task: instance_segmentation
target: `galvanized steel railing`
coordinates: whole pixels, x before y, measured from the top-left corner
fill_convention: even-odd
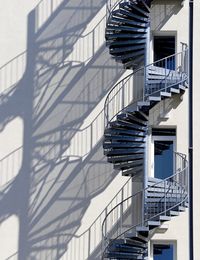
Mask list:
[[[134,71],[115,85],[110,91],[107,96],[104,106],[105,118],[105,126],[109,122],[115,119],[116,115],[118,114],[129,106],[135,104],[139,101],[146,101],[148,97],[159,92],[163,91],[167,92],[171,87],[176,86],[183,83],[187,81],[188,75],[188,48],[186,47],[183,51],[154,62],[146,66],[140,68]]]
[[[188,166],[186,158],[186,155],[179,153],[175,152],[174,154],[175,160],[174,173],[169,177],[146,188],[134,194],[122,201],[109,211],[103,222],[102,226],[102,230],[104,241],[104,255],[108,246],[108,244],[113,243],[117,239],[124,238],[129,232],[133,235],[136,234],[136,227],[141,226],[145,226],[148,221],[157,219],[161,216],[166,216],[170,210],[173,210],[180,206],[186,206],[188,198]],[[163,195],[158,198],[154,199],[148,199],[152,196],[150,194],[156,192]]]

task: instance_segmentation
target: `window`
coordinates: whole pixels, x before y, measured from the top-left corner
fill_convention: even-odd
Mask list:
[[[174,249],[174,245],[172,244],[154,244],[153,247],[153,260],[175,260],[174,256],[175,254]]]
[[[176,133],[175,129],[152,129],[152,141],[151,145],[152,147],[151,151],[152,155],[151,159],[152,163],[151,170],[152,168],[151,175],[152,177],[160,179],[164,179],[173,175],[174,169],[174,152],[176,149]]]
[[[175,54],[175,36],[154,36],[154,61],[156,61],[172,55]],[[162,67],[173,70],[175,69],[175,57],[171,57],[165,61],[160,63],[160,67]]]

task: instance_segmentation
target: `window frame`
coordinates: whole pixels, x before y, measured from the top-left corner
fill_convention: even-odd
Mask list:
[[[154,260],[153,250],[154,246],[154,245],[158,244],[165,245],[172,245],[173,247],[173,260],[177,260],[177,240],[151,240],[150,243],[150,259],[148,260]]]
[[[155,177],[154,174],[154,153],[155,149],[154,146],[155,148],[154,142],[157,141],[173,141],[173,150],[175,153],[176,149],[176,143],[177,143],[176,139],[176,135],[174,136],[166,136],[164,135],[154,136],[152,134],[151,139],[151,147],[150,151],[151,157],[150,173],[150,177]],[[173,165],[175,165],[174,162]]]

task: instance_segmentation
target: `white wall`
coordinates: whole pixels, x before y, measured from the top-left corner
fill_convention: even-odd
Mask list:
[[[122,67],[117,65],[110,57],[105,46],[104,40],[105,8],[103,0],[87,1],[49,1],[43,0],[35,10],[35,24],[27,19],[34,6],[32,1],[26,6],[18,8],[18,13],[14,12],[17,4],[22,5],[15,2],[13,7],[11,2],[7,2],[3,11],[2,23],[8,23],[5,13],[8,9],[10,25],[16,23],[16,28],[7,26],[2,34],[6,40],[2,43],[2,50],[6,46],[11,46],[14,42],[18,43],[12,52],[5,51],[1,53],[2,59],[2,64],[25,49],[28,43],[28,50],[22,60],[23,64],[20,75],[16,74],[22,59],[10,63],[1,70],[0,81],[4,87],[0,93],[4,102],[1,108],[4,112],[0,118],[1,130],[0,137],[1,147],[5,147],[2,152],[3,161],[3,165],[11,163],[8,154],[14,149],[23,146],[17,154],[20,158],[14,167],[17,177],[13,179],[9,189],[5,188],[2,193],[0,208],[2,227],[9,216],[14,213],[19,216],[19,233],[14,237],[20,251],[12,257],[23,259],[59,259],[69,247],[69,243],[73,236],[87,230],[92,223],[127,179],[120,176],[117,178],[112,166],[106,162],[101,146],[99,130],[104,122],[103,118],[94,122],[95,131],[92,136],[88,133],[88,138],[93,140],[93,145],[84,153],[85,146],[87,142],[84,138],[76,140],[76,136],[91,125],[97,114],[102,110],[105,96],[107,92],[120,77],[123,72]],[[4,254],[7,258],[13,254],[13,249],[5,248]],[[100,203],[102,198],[99,194],[103,191],[104,203]],[[99,228],[96,235],[101,235],[101,229]],[[101,248],[94,248],[99,253]],[[65,153],[68,147],[69,154]],[[60,3],[63,7],[58,9]],[[113,180],[113,185],[109,185]]]
[[[2,7],[0,10],[0,17],[1,21],[0,32],[1,37],[0,46],[0,67],[23,51],[27,49],[27,17],[29,13],[40,1],[38,0],[31,0],[27,1],[19,0],[9,0],[7,1],[1,0],[0,3]]]

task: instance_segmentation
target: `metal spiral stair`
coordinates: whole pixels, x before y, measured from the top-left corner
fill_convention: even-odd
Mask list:
[[[110,53],[116,61],[124,64],[125,68],[135,68],[144,61],[145,54],[146,48],[146,40],[147,30],[149,26],[149,17],[150,11],[149,6],[151,1],[139,0],[122,0],[113,6],[112,10],[109,15],[107,22],[106,31],[106,42],[109,47]]]
[[[104,153],[107,157],[108,162],[113,163],[115,169],[121,170],[123,175],[128,176],[139,176],[143,172],[144,162],[144,156],[146,141],[146,137],[148,126],[148,115],[151,108],[152,108],[163,99],[174,97],[172,95],[183,94],[187,87],[187,76],[173,72],[173,77],[168,80],[168,84],[166,88],[162,85],[166,85],[165,77],[166,76],[157,71],[155,66],[151,66],[147,69],[149,70],[146,87],[146,99],[137,101],[134,109],[132,109],[132,103],[126,107],[116,115],[114,120],[109,121],[105,129],[103,145]]]
[[[103,259],[132,259],[134,260],[139,259],[143,260],[148,259],[148,244],[149,238],[157,229],[161,228],[163,223],[170,221],[174,217],[178,216],[180,213],[185,211],[188,206],[188,195],[187,188],[188,190],[187,171],[187,162],[184,155],[177,153],[177,156],[182,159],[181,165],[174,175],[164,180],[161,180],[153,178],[149,178],[148,184],[147,188],[135,194],[116,205],[107,215],[103,224],[103,233],[105,237],[106,244],[104,253],[103,254]],[[136,202],[141,196],[145,196],[144,222],[131,226],[129,221],[134,217],[131,213],[132,207],[132,203]],[[156,248],[156,254],[161,254],[165,247]],[[108,228],[108,224],[113,220],[113,224]],[[105,226],[108,230],[105,232]],[[128,203],[129,207],[125,207]]]
[[[124,64],[124,67],[134,69],[133,73],[124,78],[114,86],[108,94],[104,107],[106,120],[103,145],[104,153],[107,157],[108,162],[113,163],[115,169],[121,170],[123,176],[128,176],[137,177],[143,180],[145,168],[145,157],[146,139],[149,121],[149,111],[157,104],[162,101],[184,93],[187,87],[187,48],[185,44],[180,52],[145,66],[145,60],[147,44],[147,35],[149,27],[149,20],[151,0],[108,0],[107,8],[108,14],[106,33],[106,43],[109,48],[110,53],[115,60]],[[139,259],[143,260],[147,259],[148,253],[147,245],[150,235],[156,230],[161,227],[163,223],[178,215],[187,208],[188,203],[187,180],[187,164],[186,157],[180,153],[176,153],[176,158],[180,165],[176,169],[174,174],[169,178],[162,180],[149,178],[147,187],[116,205],[106,216],[102,227],[105,240],[103,259]],[[132,221],[135,211],[141,211],[142,224],[136,220]],[[157,147],[156,153],[160,154],[169,148],[168,144],[163,146]],[[156,248],[156,254],[161,254],[165,248]],[[137,205],[138,201],[141,203]]]

